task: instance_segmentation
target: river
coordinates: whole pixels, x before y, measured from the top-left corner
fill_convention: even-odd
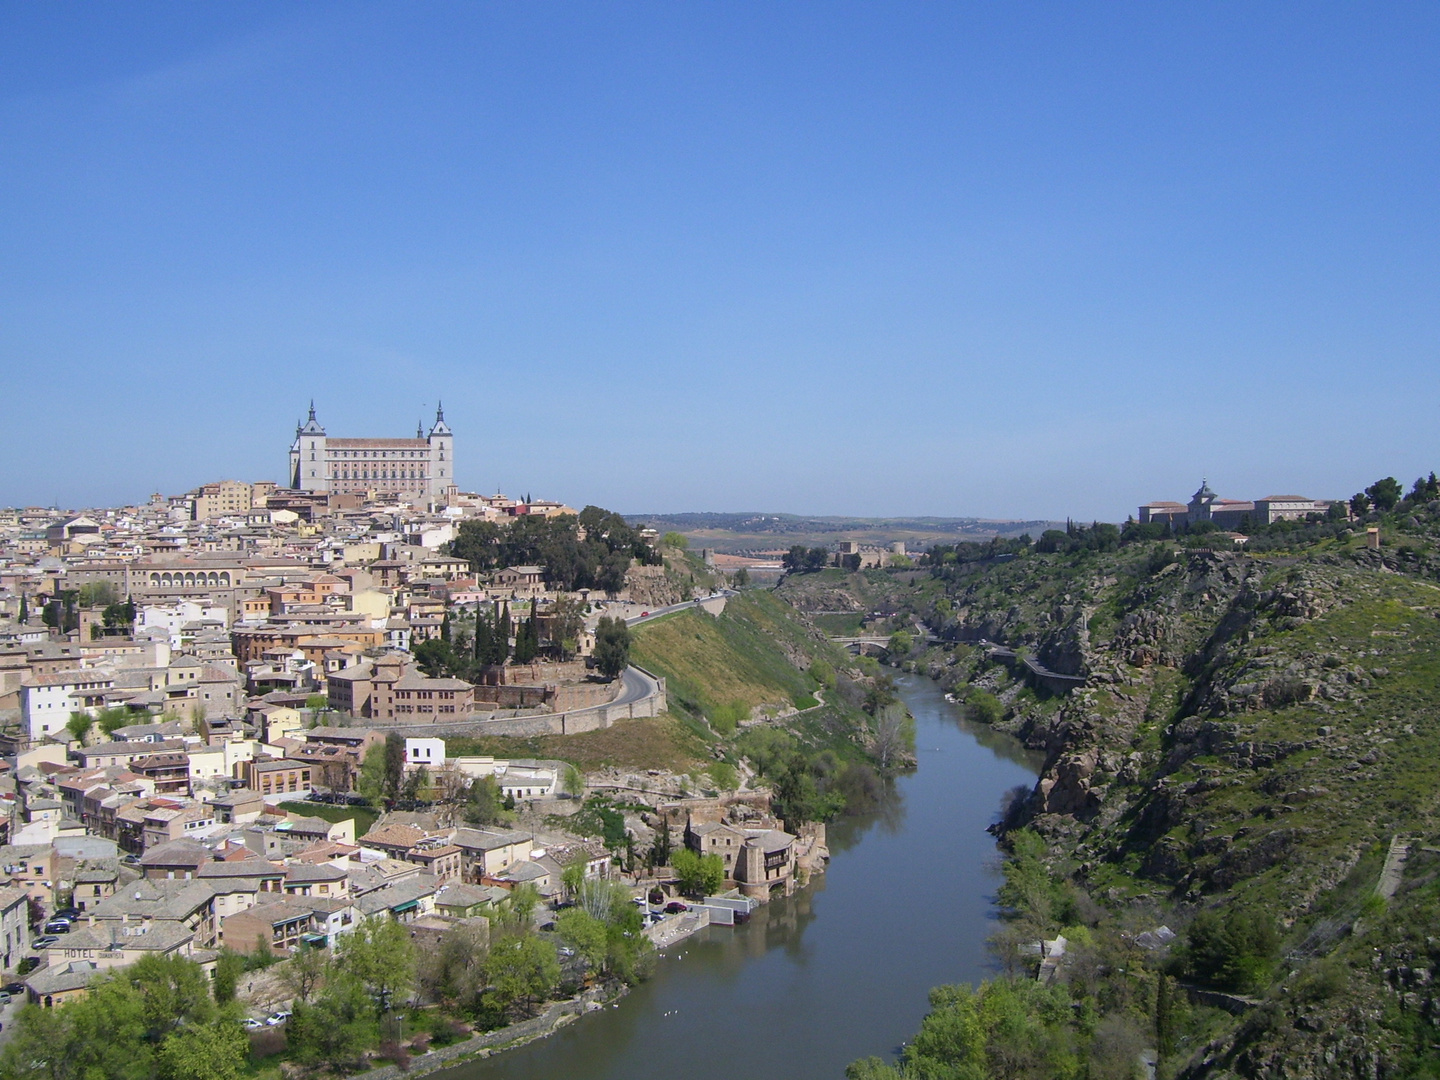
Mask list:
[[[927,990],[939,983],[978,980],[991,970],[984,942],[992,926],[997,854],[985,827],[994,820],[1007,789],[1033,783],[1040,763],[1014,740],[968,723],[929,678],[904,674],[896,681],[917,723],[918,769],[897,780],[891,801],[880,813],[833,823],[828,834],[833,857],[827,873],[796,895],[759,908],[747,925],[708,928],[667,951],[652,977],[613,1007],[583,1017],[550,1038],[439,1074],[446,1080],[638,1080],[646,1076],[702,1080],[840,1078],[849,1061],[872,1054],[890,1055],[917,1029],[927,1010]]]

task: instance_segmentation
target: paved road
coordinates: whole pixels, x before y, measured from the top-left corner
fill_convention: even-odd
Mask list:
[[[653,609],[642,615],[626,619],[627,626],[633,626],[642,624],[672,613],[700,606],[703,601],[717,598],[737,595],[733,590],[721,589],[707,596],[692,600]]]
[[[621,674],[622,688],[619,694],[610,704],[614,705],[626,705],[643,700],[659,691],[658,683],[632,665]]]

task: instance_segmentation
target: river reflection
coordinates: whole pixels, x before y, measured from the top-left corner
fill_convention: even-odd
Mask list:
[[[706,1080],[842,1076],[845,1064],[859,1056],[890,1053],[919,1026],[933,985],[982,978],[989,969],[984,943],[993,914],[995,850],[984,828],[995,820],[1003,794],[1014,785],[1033,783],[1039,760],[1010,738],[970,726],[930,679],[901,675],[899,689],[916,718],[919,768],[898,780],[882,810],[830,826],[830,871],[793,897],[763,906],[743,927],[710,927],[664,955],[654,977],[614,1007],[584,1017],[549,1039],[441,1074],[448,1080],[624,1080],[653,1076]]]

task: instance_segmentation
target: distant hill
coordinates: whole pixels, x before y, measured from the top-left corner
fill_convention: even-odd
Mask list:
[[[995,536],[1014,537],[1027,533],[1036,538],[1047,528],[1064,528],[1064,522],[931,517],[901,518],[874,518],[763,513],[694,513],[625,515],[630,524],[647,524],[662,532],[675,531],[685,535],[693,544],[726,552],[761,550],[803,544],[811,546],[832,545],[841,540],[854,540],[867,544],[888,544],[902,540],[913,548],[925,548],[935,543],[952,543],[960,539],[988,539]]]

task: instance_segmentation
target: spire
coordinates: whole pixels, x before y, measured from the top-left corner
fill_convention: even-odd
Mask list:
[[[437,400],[437,424],[444,422],[443,409],[443,401]]]
[[[423,425],[422,421],[417,419],[417,429],[416,438],[420,439],[424,438]]]
[[[313,399],[310,403],[307,422],[302,427],[298,427],[298,434],[319,435],[323,436],[325,433],[322,425],[320,425],[317,418],[315,405]]]

